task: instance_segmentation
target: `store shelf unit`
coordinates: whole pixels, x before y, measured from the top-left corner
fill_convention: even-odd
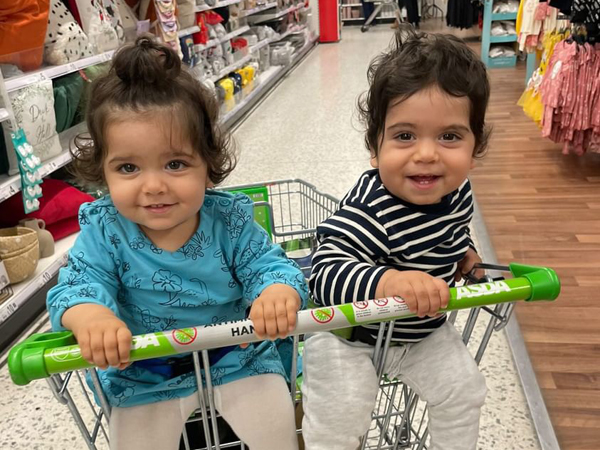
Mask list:
[[[62,153],[44,162],[40,170],[40,174],[44,177],[59,169],[70,162],[72,157],[70,150],[70,144],[76,135],[86,131],[85,124],[79,124],[59,134],[59,140],[63,149]],[[0,202],[5,200],[21,191],[21,184],[19,175],[10,176],[6,175],[0,175]]]
[[[268,14],[256,14],[249,17],[248,20],[251,24],[256,24],[277,19],[282,17],[288,14],[298,10],[304,9],[304,3],[298,4],[287,8],[277,12]]]
[[[178,35],[180,38],[200,32],[200,27],[198,26],[191,26],[193,27],[186,28],[179,31],[178,30]]]
[[[287,66],[275,66],[261,74],[261,78],[259,86],[245,99],[231,111],[222,118],[223,125],[228,129],[230,128],[251,109],[281,80],[301,62],[315,46],[317,42],[317,38],[311,38],[294,56],[291,64]]]
[[[356,3],[343,3],[340,5],[342,9],[340,13],[342,23],[357,24],[361,23],[365,21],[363,14],[362,4],[358,2]]]
[[[229,74],[230,72],[234,71],[239,68],[243,67],[245,65],[251,60],[252,57],[249,53],[248,55],[224,68],[221,72],[210,77],[208,79],[215,82]]]
[[[515,35],[497,36],[491,36],[490,39],[490,43],[509,43],[516,42],[518,38],[516,34]]]
[[[283,66],[272,66],[266,71],[259,75],[259,83],[257,83],[257,87],[241,102],[233,108],[233,109],[223,116],[222,120],[225,124],[241,110],[251,103],[264,92],[264,91],[284,68]]]
[[[490,52],[492,44],[509,44],[517,42],[518,38],[517,35],[494,36],[491,34],[493,21],[516,21],[517,13],[493,13],[494,0],[485,0],[484,5],[483,26],[482,35],[481,58],[485,65],[489,68],[514,67],[517,60],[516,53],[514,56],[490,58]]]
[[[197,12],[199,12],[220,8],[234,4],[240,3],[243,0],[225,0],[217,2],[214,6],[206,5],[197,6],[195,10]]]
[[[516,20],[517,18],[517,14],[516,12],[514,13],[493,13],[492,16],[492,21],[503,20],[509,21]]]
[[[264,11],[277,7],[277,2],[273,2],[260,6],[247,10],[241,12],[240,17],[247,17],[258,13]]]
[[[4,81],[8,92],[14,91],[47,79],[52,79],[72,73],[90,66],[109,61],[112,59],[114,51],[109,51],[101,54],[81,59],[72,63],[56,66],[46,67],[37,71],[25,74],[21,76],[9,78]]]
[[[209,78],[208,79],[214,82],[224,77],[233,71],[247,64],[252,58],[252,54],[261,48],[272,43],[282,40],[288,36],[294,33],[298,33],[303,31],[307,26],[302,26],[302,27],[290,30],[278,36],[268,39],[262,41],[251,47],[250,47],[248,55],[245,56],[239,60],[224,68],[223,70]]]
[[[54,255],[46,258],[40,259],[35,272],[30,278],[20,283],[11,286],[13,294],[10,298],[0,305],[0,325],[6,321],[14,312],[26,303],[28,299],[51,280],[66,263],[69,250],[73,245],[78,234],[76,233],[56,242]]]
[[[216,46],[242,34],[250,30],[249,26],[245,25],[231,32],[220,38],[210,40],[205,44],[198,44],[194,46],[196,52],[202,51]]]

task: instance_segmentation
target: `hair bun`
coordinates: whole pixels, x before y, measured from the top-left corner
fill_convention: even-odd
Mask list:
[[[175,51],[166,45],[156,41],[153,35],[146,33],[139,36],[133,44],[126,45],[119,50],[113,60],[112,68],[118,77],[127,85],[135,85],[157,88],[167,85],[179,75],[181,70],[181,61]]]

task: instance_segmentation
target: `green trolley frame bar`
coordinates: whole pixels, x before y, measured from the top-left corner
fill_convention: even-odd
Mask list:
[[[515,278],[450,288],[450,300],[444,312],[518,301],[551,301],[557,299],[561,288],[559,279],[553,269],[511,263],[510,270]],[[250,319],[211,325],[206,325],[134,336],[130,356],[131,362],[259,341]],[[26,385],[33,380],[45,378],[53,374],[93,367],[82,356],[73,334],[69,331],[36,334],[11,349],[8,360],[10,376],[16,385]],[[297,317],[297,325],[292,335],[334,330],[415,316],[401,297],[391,297],[300,311]]]

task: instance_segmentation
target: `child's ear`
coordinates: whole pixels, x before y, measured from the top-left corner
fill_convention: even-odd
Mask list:
[[[378,159],[375,153],[371,149],[371,154],[370,163],[372,167],[377,169],[378,167]]]

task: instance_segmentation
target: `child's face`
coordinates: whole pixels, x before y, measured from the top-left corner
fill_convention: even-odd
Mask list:
[[[384,185],[394,195],[410,203],[420,205],[434,204],[440,202],[443,197],[457,189],[464,181],[473,165],[473,153],[475,145],[475,137],[470,128],[470,102],[468,98],[458,98],[450,96],[435,86],[420,91],[400,103],[391,102],[387,112],[383,140],[377,157],[372,158],[371,165],[378,169]]]
[[[138,225],[155,244],[158,240],[164,244],[166,238],[167,246],[171,238],[187,241],[197,229],[199,218],[199,211],[203,203],[206,189],[209,184],[206,165],[187,139],[183,139],[177,129],[170,127],[171,119],[168,115],[134,116],[129,120],[115,121],[107,127],[106,134],[107,153],[103,165],[104,175],[113,201],[118,211],[124,216]]]

